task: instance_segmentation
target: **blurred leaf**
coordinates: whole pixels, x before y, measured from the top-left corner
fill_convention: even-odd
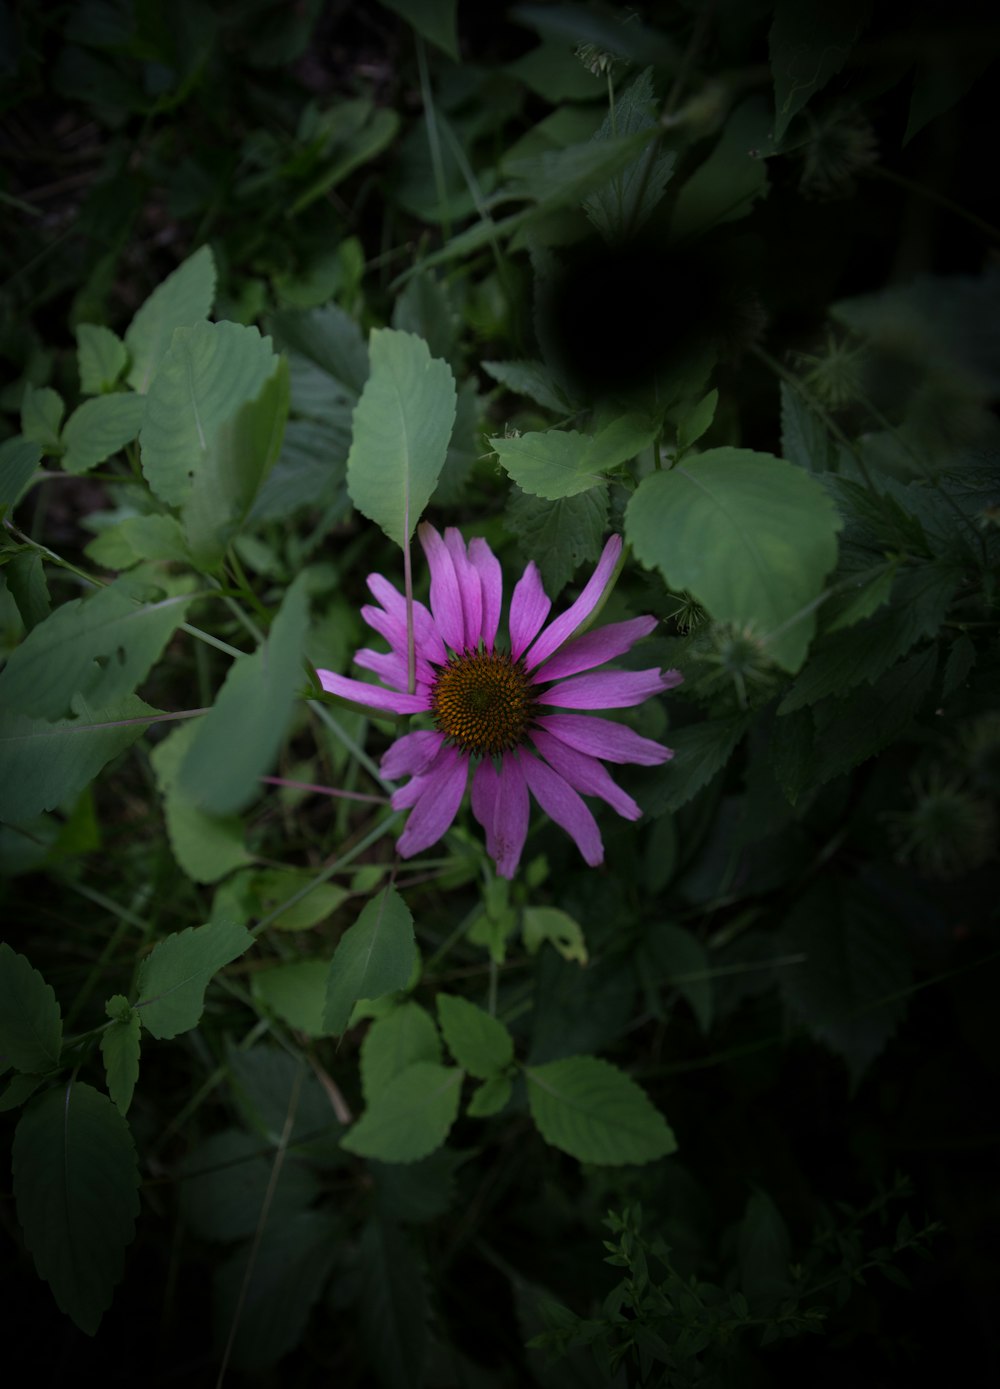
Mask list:
[[[41,554],[36,551],[24,550],[13,555],[2,570],[9,591],[15,602],[26,632],[30,632],[48,618],[51,612],[51,602]]]
[[[191,559],[178,521],[171,515],[150,514],[142,516],[130,516],[102,532],[86,548],[86,554],[97,563],[113,569],[124,569],[144,560],[156,562],[166,561],[190,565]]]
[[[39,445],[47,454],[62,452],[60,441],[60,427],[65,407],[61,398],[56,391],[48,387],[37,388],[28,383],[25,388],[21,409],[21,437]]]
[[[971,44],[956,45],[950,54],[935,47],[935,51],[918,63],[914,78],[906,130],[902,140],[903,147],[929,123],[955,106],[986,71],[995,59],[994,47],[987,43],[978,48]]]
[[[813,474],[829,471],[833,460],[833,448],[825,425],[815,412],[808,407],[800,393],[783,381],[780,385],[781,417],[781,437],[782,457]]]
[[[307,312],[282,312],[274,315],[272,321],[276,338],[280,345],[300,354],[348,389],[355,398],[362,392],[369,374],[369,355],[358,324],[337,305],[329,305]]]
[[[407,333],[384,329],[372,331],[370,342],[371,373],[355,411],[353,440],[347,466],[348,489],[355,506],[403,548],[408,542],[433,491],[445,459],[455,416],[456,389],[450,368],[441,360],[432,358],[425,342]]]
[[[390,1389],[413,1389],[423,1383],[428,1352],[430,1311],[426,1287],[426,1269],[402,1231],[389,1220],[370,1219],[362,1231],[359,1246],[360,1281],[357,1291],[357,1314],[366,1352],[377,1371],[380,1383]]]
[[[525,1068],[531,1114],[545,1141],[583,1162],[606,1165],[641,1164],[666,1156],[677,1149],[674,1137],[662,1115],[656,1110],[643,1090],[618,1068],[596,1057],[577,1056]]]
[[[509,1102],[513,1090],[512,1082],[507,1076],[496,1075],[488,1079],[476,1088],[468,1104],[466,1112],[471,1117],[485,1118],[499,1113]]]
[[[402,17],[417,33],[440,49],[457,63],[460,59],[456,23],[456,0],[379,0],[384,6]]]
[[[18,1217],[39,1275],[48,1282],[58,1306],[87,1335],[95,1334],[124,1270],[124,1250],[132,1240],[139,1207],[139,1175],[133,1142],[127,1124],[109,1100],[87,1085],[75,1081],[49,1090],[29,1105],[18,1124],[13,1143],[13,1175]]]
[[[572,917],[560,909],[547,907],[526,907],[523,915],[522,934],[525,947],[529,954],[536,954],[545,941],[549,941],[564,959],[584,965],[588,962],[588,953],[582,928]]]
[[[139,1073],[141,1024],[139,1016],[128,1004],[127,999],[120,995],[107,1001],[106,1011],[112,1020],[102,1033],[100,1045],[103,1058],[109,1095],[123,1117],[127,1114]]]
[[[303,960],[255,971],[251,978],[251,992],[258,1005],[274,1013],[289,1026],[312,1037],[329,1035],[323,1024],[326,984],[329,965],[325,960]]]
[[[436,1001],[438,1016],[444,1038],[450,1052],[462,1069],[479,1079],[488,1079],[507,1068],[514,1059],[513,1039],[504,1024],[472,1003],[460,997],[439,992]]]
[[[0,446],[0,510],[14,507],[38,468],[42,451],[39,445],[19,435],[4,441]]]
[[[563,415],[571,408],[558,383],[554,380],[545,364],[539,361],[485,361],[480,364],[486,372],[511,392],[528,397],[544,408]]]
[[[253,943],[253,938],[242,925],[232,922],[219,922],[183,930],[160,941],[142,964],[138,978],[138,1000],[135,1006],[145,1027],[158,1039],[168,1039],[197,1026],[203,1012],[205,990],[217,971],[244,953]]]
[[[768,192],[768,177],[765,156],[772,152],[771,134],[773,118],[761,97],[751,96],[742,102],[729,116],[722,134],[710,155],[683,184],[677,196],[670,225],[671,235],[675,241],[699,236],[716,226],[748,215],[754,204]]]
[[[763,1191],[755,1191],[750,1197],[739,1229],[738,1242],[740,1287],[754,1311],[768,1311],[783,1298],[791,1296],[792,1288],[790,1268],[791,1244],[788,1230],[780,1213],[771,1198]]]
[[[638,158],[649,144],[655,133],[655,126],[622,136],[585,142],[531,156],[505,160],[503,166],[510,180],[503,190],[504,199],[527,199],[534,203],[530,213],[535,216],[563,207],[579,205],[587,194],[603,187],[607,181]]]
[[[212,251],[206,244],[188,258],[157,287],[136,313],[125,335],[125,345],[132,360],[126,382],[136,391],[146,394],[171,346],[174,329],[189,328],[205,319],[211,311],[215,294],[216,274]]]
[[[113,390],[126,366],[128,355],[125,345],[117,335],[106,327],[87,323],[78,323],[75,329],[77,341],[77,358],[81,392],[85,395],[99,395]]]
[[[311,889],[307,896],[284,910],[270,923],[273,930],[297,931],[309,929],[330,916],[350,895],[340,884],[320,883]],[[290,869],[272,869],[256,874],[253,883],[261,915],[268,914],[304,886],[313,881],[316,874],[308,870]]]
[[[664,766],[651,773],[644,781],[643,804],[648,813],[655,815],[677,810],[693,798],[726,764],[751,724],[747,715],[736,715],[670,730],[667,736],[675,757]]]
[[[66,451],[62,459],[62,466],[67,473],[80,474],[104,461],[137,437],[146,404],[145,397],[133,394],[100,395],[80,405],[67,420],[63,433],[63,444]]]
[[[710,1031],[713,1014],[713,988],[709,958],[704,943],[691,931],[667,923],[655,923],[646,933],[637,965],[643,979],[651,977],[657,981],[677,989],[690,1006],[703,1033]]]
[[[411,1000],[406,1000],[381,1017],[373,1021],[362,1044],[360,1056],[361,1086],[366,1105],[371,1105],[392,1079],[407,1067],[418,1061],[441,1062],[441,1043],[433,1018],[425,1009]]]
[[[374,999],[407,986],[417,957],[410,911],[396,890],[388,885],[364,907],[357,921],[341,938],[329,969],[324,1026],[332,1032],[341,1034],[347,1026],[354,1004],[360,999]]]
[[[201,1239],[224,1242],[252,1237],[258,1227],[266,1198],[270,1196],[268,1222],[279,1227],[308,1208],[319,1194],[320,1185],[310,1168],[290,1157],[283,1162],[274,1185],[274,1154],[263,1150],[260,1138],[238,1129],[225,1129],[200,1143],[184,1157],[177,1176],[184,1219]]]
[[[793,0],[776,0],[774,19],[769,35],[770,61],[774,80],[776,115],[773,137],[777,143],[782,139],[791,120],[806,104],[844,65],[856,40],[870,22],[873,0],[815,0],[807,9]]]
[[[370,118],[344,142],[334,146],[334,157],[322,171],[290,205],[286,214],[289,218],[297,216],[349,176],[355,169],[374,159],[389,146],[398,133],[400,120],[396,111],[384,107],[370,110]]]
[[[214,882],[252,860],[244,844],[244,825],[237,816],[216,816],[200,808],[178,783],[180,769],[198,732],[197,721],[193,720],[177,727],[152,750],[151,761],[162,799],[168,837],[173,855],[183,872],[199,884]]]
[[[358,1155],[375,1158],[385,1162],[412,1162],[428,1155],[444,1143],[457,1115],[463,1071],[428,1061],[420,1061],[410,1065],[396,1075],[374,1099],[340,1142],[343,1148]]]
[[[60,1008],[53,990],[27,960],[5,943],[0,943],[0,1058],[19,1071],[29,1073],[50,1071],[58,1064],[62,1045],[62,1021]]]

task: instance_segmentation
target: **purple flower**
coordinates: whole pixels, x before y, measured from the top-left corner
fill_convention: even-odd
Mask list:
[[[600,601],[621,553],[621,538],[612,536],[580,597],[562,614],[545,627],[551,604],[532,561],[514,587],[509,612],[510,648],[496,646],[503,594],[501,566],[483,538],[465,544],[457,528],[438,531],[425,522],[418,530],[431,572],[430,607],[413,602],[416,690],[408,694],[406,600],[385,577],[373,573],[366,581],[378,605],[361,608],[366,622],[390,644],[388,653],[359,649],[354,663],[378,675],[381,686],[318,670],[323,689],[374,710],[396,714],[430,713],[435,727],[403,734],[385,753],[380,768],[387,779],[411,778],[391,796],[393,808],[412,810],[396,848],[405,859],[430,847],[449,829],[460,806],[473,762],[472,812],[485,831],[487,849],[501,875],[510,879],[517,869],[528,829],[529,795],[572,837],[589,866],[604,861],[599,827],[581,795],[599,797],[626,819],[638,819],[641,807],[612,780],[603,762],[657,765],[672,757],[672,751],[620,724],[570,711],[632,707],[682,681],[678,671],[598,669],[652,631],[656,619],[642,616],[573,636]]]

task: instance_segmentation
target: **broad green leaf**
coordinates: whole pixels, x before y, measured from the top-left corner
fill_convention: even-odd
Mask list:
[[[815,412],[808,407],[799,392],[783,381],[780,385],[782,455],[791,462],[813,473],[827,472],[833,463],[833,447],[825,425]]]
[[[199,1237],[215,1242],[251,1238],[257,1229],[274,1174],[274,1156],[262,1148],[260,1137],[239,1129],[227,1129],[210,1137],[191,1150],[180,1165],[178,1184],[183,1218]],[[270,1195],[268,1222],[278,1227],[310,1206],[319,1193],[319,1182],[307,1165],[292,1159],[284,1161]]]
[[[735,715],[669,731],[665,736],[674,753],[673,759],[644,779],[643,804],[648,813],[655,815],[675,811],[692,799],[726,764],[751,724],[748,716]]]
[[[81,404],[68,419],[63,431],[64,456],[61,463],[65,471],[75,474],[83,473],[107,459],[137,437],[144,413],[146,398],[140,395],[115,393],[96,397]]]
[[[440,1063],[441,1059],[441,1043],[433,1018],[425,1009],[411,1000],[406,1000],[383,1016],[373,1021],[361,1046],[360,1065],[362,1091],[366,1105],[372,1105],[394,1077],[409,1066],[420,1061]]]
[[[656,981],[677,989],[690,1006],[703,1033],[711,1028],[713,1009],[713,991],[708,954],[702,942],[692,931],[660,922],[646,932],[636,965],[643,978],[651,977]]]
[[[279,456],[289,404],[289,377],[287,361],[277,358],[274,371],[254,399],[245,402],[230,419],[224,421],[215,432],[212,448],[196,473],[182,512],[182,524],[188,545],[197,562],[209,568],[217,565],[247,516],[261,485]]]
[[[485,361],[480,364],[487,373],[513,393],[528,397],[544,408],[563,415],[570,407],[558,382],[554,380],[545,364],[540,361],[526,360],[522,361]]]
[[[366,1109],[360,1118],[341,1140],[342,1148],[361,1156],[376,1158],[385,1162],[413,1162],[428,1155],[443,1144],[457,1116],[463,1072],[427,1060],[411,1064],[396,1075]]]
[[[958,576],[954,571],[923,565],[897,575],[893,589],[895,597],[890,605],[878,609],[860,624],[825,634],[817,642],[807,666],[779,707],[779,713],[786,714],[829,695],[841,695],[861,682],[873,682],[922,638],[936,635],[946,615],[958,586]]]
[[[327,977],[330,964],[322,960],[304,960],[255,971],[251,979],[251,993],[259,1006],[274,1013],[289,1026],[314,1038],[328,1035],[323,1023]]]
[[[281,312],[273,316],[273,327],[278,343],[305,358],[346,389],[354,400],[360,395],[368,378],[370,368],[368,351],[358,325],[343,309],[333,304],[306,312]],[[293,404],[296,404],[294,377],[293,372]],[[326,391],[330,394],[330,383],[326,382]],[[312,414],[307,410],[300,413]]]
[[[383,5],[402,17],[417,33],[440,49],[455,62],[459,62],[459,55],[456,25],[456,10],[457,0],[379,0]]]
[[[39,445],[46,453],[61,452],[60,437],[60,427],[65,407],[59,393],[48,387],[35,387],[29,384],[25,388],[21,409],[21,437]]]
[[[324,1021],[325,1028],[334,1033],[342,1033],[347,1026],[354,1004],[360,999],[373,999],[407,987],[417,956],[411,913],[395,888],[387,886],[364,907],[356,923],[341,937],[329,970]]]
[[[244,826],[238,816],[216,816],[200,808],[178,783],[180,769],[198,732],[197,720],[190,720],[177,727],[152,750],[151,759],[158,788],[162,797],[168,837],[173,854],[182,871],[197,883],[212,883],[252,860],[244,844]]]
[[[76,325],[77,358],[81,392],[85,395],[98,395],[113,390],[126,366],[128,355],[125,345],[108,327],[86,323]]]
[[[276,1045],[257,1045],[248,1050],[229,1042],[227,1046],[227,1059],[232,1081],[232,1096],[246,1125],[261,1136],[274,1148],[286,1143],[305,1159],[313,1153],[328,1165],[340,1160],[338,1142],[340,1127],[330,1098],[303,1054],[290,1052]]]
[[[39,467],[42,450],[37,443],[18,435],[4,441],[0,446],[0,510],[14,507]]]
[[[597,562],[608,526],[609,495],[607,484],[602,485],[591,490],[551,503],[524,493],[515,487],[510,490],[504,517],[507,528],[517,537],[519,549],[525,561],[533,560],[539,569],[546,592],[554,597],[571,580],[580,564]]]
[[[651,142],[639,157],[616,173],[607,184],[590,195],[583,204],[586,214],[608,242],[619,242],[635,234],[661,200],[674,168],[676,150],[660,154],[657,142]],[[655,100],[651,67],[647,69],[620,94],[616,95],[613,115],[609,112],[594,139],[605,141],[614,137],[657,128],[657,122],[650,110]]]
[[[6,709],[55,720],[68,714],[74,697],[80,694],[93,709],[108,706],[132,693],[161,655],[169,639],[184,619],[191,597],[179,594],[146,602],[151,587],[127,575],[84,598],[71,600],[55,610],[47,620],[35,627],[10,656],[0,676],[0,702]]]
[[[418,1257],[411,1241],[394,1219],[369,1219],[358,1242],[359,1284],[357,1292],[357,1312],[360,1332],[368,1361],[376,1368],[379,1383],[389,1389],[407,1389],[424,1383],[429,1342],[431,1313],[427,1291],[427,1268],[422,1258]]]
[[[835,610],[828,603],[824,623],[825,634],[851,627],[869,617],[889,601],[899,564],[899,559],[891,559],[866,580],[862,574],[854,592],[849,594]]]
[[[456,412],[456,389],[451,371],[445,362],[432,358],[425,342],[410,334],[384,328],[372,332],[370,342],[371,373],[354,413],[354,433],[347,466],[348,487],[353,504],[401,547],[407,544],[435,487],[446,455]]]
[[[582,927],[562,909],[546,907],[529,907],[524,910],[522,933],[525,947],[530,954],[536,954],[545,941],[549,941],[564,959],[584,965],[588,962],[588,953]]]
[[[763,1191],[755,1191],[749,1198],[738,1236],[738,1248],[741,1289],[754,1311],[767,1311],[778,1301],[789,1296],[792,1292],[790,1269],[791,1244],[787,1226],[771,1198]]]
[[[45,1077],[38,1075],[24,1074],[18,1073],[13,1075],[0,1095],[0,1113],[9,1112],[24,1105],[40,1086],[45,1083]]]
[[[32,550],[23,550],[11,557],[2,572],[9,591],[15,602],[26,632],[30,632],[48,618],[51,612],[51,602],[41,554]]]
[[[768,190],[768,175],[764,156],[772,152],[771,133],[773,118],[764,101],[755,95],[741,103],[730,115],[714,150],[684,183],[677,197],[671,222],[671,235],[674,240],[687,240],[726,222],[744,217]]]
[[[110,1100],[85,1084],[72,1082],[49,1090],[29,1105],[18,1124],[13,1143],[13,1175],[18,1217],[38,1273],[49,1284],[58,1307],[89,1335],[94,1335],[123,1273],[125,1249],[132,1240],[139,1207],[139,1175],[135,1150],[128,1126]]]
[[[191,495],[197,476],[214,462],[221,429],[235,419],[243,405],[258,398],[275,371],[276,361],[270,338],[262,338],[257,329],[226,321],[219,323],[197,323],[194,327],[177,329],[170,346],[150,386],[139,438],[143,473],[155,494],[171,506],[182,507]]]
[[[49,1071],[58,1064],[62,1042],[62,1022],[60,1009],[53,990],[25,957],[17,953],[7,943],[0,943],[0,1059],[21,1072],[33,1073]]]
[[[281,746],[294,713],[298,690],[303,682],[302,661],[308,618],[308,575],[300,574],[286,593],[263,647],[234,661],[212,709],[200,723],[177,779],[180,789],[206,811],[223,816],[243,809],[260,791],[259,777],[267,774]]]
[[[777,664],[792,673],[802,665],[816,624],[815,605],[837,556],[836,533],[841,524],[827,493],[807,473],[772,455],[726,447],[710,450],[672,469],[646,476],[631,499],[626,514],[626,535],[645,566],[659,568],[672,591],[688,590],[718,620],[752,630]]]
[[[104,531],[86,547],[86,554],[97,563],[116,569],[125,569],[143,560],[155,562],[168,561],[189,565],[192,561],[178,521],[171,515],[152,514],[128,517]]]
[[[648,1162],[675,1152],[676,1143],[669,1126],[642,1089],[618,1068],[596,1057],[576,1056],[524,1068],[532,1117],[546,1142],[583,1162],[606,1165],[637,1164]]]
[[[479,1079],[488,1079],[507,1068],[514,1059],[513,1039],[504,1024],[467,1000],[457,996],[439,993],[436,1000],[439,1022],[448,1048],[459,1065],[470,1074]]]
[[[132,361],[126,382],[136,391],[145,394],[170,347],[173,333],[177,328],[188,328],[207,318],[214,300],[216,280],[215,266],[210,248],[206,244],[189,257],[158,286],[136,313],[125,335],[125,345]]]
[[[718,402],[718,390],[712,390],[683,417],[678,427],[678,452],[683,453],[690,449],[707,431],[713,422]]]
[[[76,798],[110,760],[135,742],[158,712],[133,695],[112,706],[92,711],[80,701],[77,717],[53,723],[0,709],[0,820],[19,825]]]
[[[271,929],[297,931],[309,929],[330,916],[349,896],[347,889],[333,883],[320,883],[311,890],[309,894],[280,913],[271,923]],[[253,884],[261,915],[268,914],[313,880],[316,874],[310,870],[288,869],[271,869],[255,875]]]
[[[138,1000],[135,1006],[145,1027],[158,1039],[168,1039],[197,1026],[203,1012],[205,990],[217,971],[244,953],[253,943],[253,938],[242,925],[231,922],[219,922],[184,930],[160,941],[142,964],[138,978]]]
[[[507,1076],[497,1075],[486,1080],[476,1088],[468,1104],[466,1111],[470,1117],[486,1118],[500,1112],[509,1102],[512,1092],[512,1082]]]
[[[501,464],[523,491],[550,500],[556,500],[589,490],[605,481],[604,473],[634,456],[650,444],[659,429],[655,423],[634,415],[623,415],[595,435],[589,436],[573,431],[552,430],[509,437],[494,437],[491,442]]]
[[[101,1049],[104,1062],[109,1095],[122,1115],[126,1115],[132,1099],[139,1072],[141,1023],[139,1016],[121,995],[107,1001],[106,1010],[112,1020],[101,1036]]]
[[[410,278],[394,303],[391,328],[410,333],[424,340],[433,358],[449,360],[455,351],[458,323],[458,318],[443,281],[431,273],[417,273]]]
[[[781,141],[792,119],[821,88],[843,67],[857,38],[867,25],[871,16],[872,0],[816,0],[806,8],[795,0],[777,0],[769,37],[770,61],[774,81],[776,116],[774,126],[774,140]]]

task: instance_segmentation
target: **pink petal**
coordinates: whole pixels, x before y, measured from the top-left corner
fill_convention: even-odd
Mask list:
[[[635,642],[648,635],[656,627],[657,619],[649,615],[610,625],[589,632],[567,643],[541,667],[535,670],[535,680],[544,681],[565,677],[599,666],[631,649]]]
[[[370,648],[362,648],[354,655],[354,663],[377,674],[384,682],[405,691],[408,683],[408,675],[405,643],[402,649],[391,643],[393,649],[388,653],[379,653]],[[415,672],[417,685],[432,685],[435,678],[435,670],[423,657],[415,652]]]
[[[482,593],[482,614],[481,635],[487,651],[494,649],[499,623],[502,603],[502,572],[500,563],[485,540],[478,537],[470,541],[468,551],[469,560],[479,574]]]
[[[628,727],[606,720],[573,714],[541,715],[537,720],[537,725],[571,747],[597,758],[614,763],[632,763],[649,766],[658,765],[670,759],[674,755],[672,750],[640,735]]]
[[[595,609],[602,597],[620,556],[622,545],[622,538],[615,534],[607,542],[594,572],[576,601],[547,628],[528,655],[527,668],[532,669],[551,655],[566,641]]]
[[[641,817],[642,811],[638,804],[614,782],[604,766],[595,758],[569,747],[557,738],[536,728],[531,735],[532,741],[549,764],[578,792],[599,797],[625,818],[635,821]]]
[[[539,572],[533,561],[530,561],[513,591],[509,617],[509,624],[512,658],[516,661],[537,635],[551,608],[551,601],[545,594]]]
[[[434,527],[425,522],[418,527],[418,534],[426,556],[431,573],[430,600],[436,628],[446,643],[459,653],[465,647],[465,624],[461,593],[452,557],[444,541]]]
[[[345,677],[323,669],[316,671],[323,690],[374,710],[386,711],[396,714],[409,714],[428,710],[431,706],[428,692],[410,694],[387,690],[380,686]]]
[[[603,847],[599,830],[593,816],[576,791],[554,769],[526,754],[521,762],[524,776],[530,790],[544,811],[571,836],[589,866],[596,866],[603,862]]]
[[[456,528],[450,527],[445,530],[445,544],[451,556],[462,604],[465,648],[476,649],[479,643],[482,629],[482,589],[479,573],[468,557],[464,540]]]
[[[385,612],[368,604],[360,610],[365,621],[388,640],[397,649],[405,653],[407,639],[405,599],[380,575],[369,575],[368,586],[383,605]],[[447,659],[444,643],[426,606],[417,600],[413,602],[415,646],[417,655],[441,665],[445,664]]]
[[[417,730],[399,737],[384,754],[380,764],[381,773],[387,780],[396,780],[403,776],[417,777],[430,766],[443,745],[443,735],[437,731],[427,730]]]
[[[397,850],[403,858],[408,858],[436,843],[453,823],[464,794],[468,771],[468,757],[452,747],[444,745],[428,772],[418,780],[424,783],[420,797],[410,814],[405,830],[397,842]]]
[[[536,697],[537,702],[561,708],[606,709],[634,706],[678,682],[665,678],[658,667],[641,671],[606,670],[579,675],[561,682]]]
[[[485,829],[487,850],[494,860],[499,874],[508,879],[513,878],[519,863],[527,833],[529,818],[529,798],[526,784],[516,753],[503,756],[499,776],[495,771],[492,761],[487,758],[480,762],[473,779],[472,805],[474,816]]]
[[[488,853],[495,861],[494,810],[499,794],[499,777],[491,759],[487,757],[480,761],[474,773],[471,794],[471,805],[474,816],[485,832],[486,845]]]

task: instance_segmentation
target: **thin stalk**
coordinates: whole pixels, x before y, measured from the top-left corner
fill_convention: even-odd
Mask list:
[[[392,789],[391,784],[382,777],[375,763],[351,736],[341,726],[330,711],[329,707],[316,701],[309,701],[309,705],[348,750],[354,756],[376,781],[387,789]]]

